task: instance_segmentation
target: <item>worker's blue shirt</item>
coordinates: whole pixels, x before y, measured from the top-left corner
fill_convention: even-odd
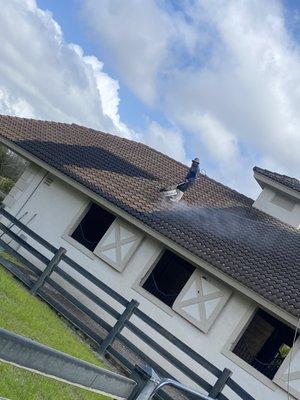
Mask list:
[[[200,171],[199,166],[200,165],[192,165],[189,169],[185,179],[191,181],[195,181],[198,176]]]
[[[178,189],[183,192],[185,192],[188,188],[192,186],[197,178],[200,172],[199,165],[197,164],[192,164],[192,165],[189,169],[184,181],[177,185],[177,189]]]

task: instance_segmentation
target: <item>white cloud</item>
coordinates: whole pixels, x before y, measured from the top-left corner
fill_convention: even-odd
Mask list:
[[[25,99],[16,97],[14,95],[10,94],[3,87],[1,88],[0,89],[0,112],[4,114],[11,115],[16,115],[21,116],[25,118],[31,118],[35,117],[35,113],[32,107],[31,106]]]
[[[49,12],[39,9],[34,0],[11,0],[2,6],[0,16],[0,34],[1,38],[0,57],[0,112],[22,116],[69,122],[74,122],[105,131],[110,131],[130,138],[134,134],[120,120],[118,112],[119,97],[118,92],[119,88],[118,83],[103,72],[103,64],[95,57],[86,57],[80,47],[65,42],[61,29]]]
[[[6,3],[0,15],[0,34],[3,40],[0,50],[0,113],[35,118],[77,123],[116,134],[131,139],[139,140],[181,160],[185,160],[182,138],[179,131],[167,129],[156,123],[150,121],[145,131],[139,134],[129,128],[121,121],[119,113],[119,83],[103,71],[103,64],[97,57],[85,55],[81,47],[65,42],[61,28],[52,17],[51,13],[39,9],[34,0],[12,0]]]
[[[180,13],[170,15],[153,0],[146,1],[134,0],[88,0],[83,4],[83,9],[87,22],[95,34],[96,40],[100,46],[106,50],[122,78],[135,94],[146,103],[153,104],[157,95],[158,78],[164,75],[172,65],[176,51],[184,46],[189,52],[193,50],[196,40],[196,36],[193,27],[185,23],[181,17]]]
[[[211,167],[203,166],[209,174],[249,194],[254,192],[248,185],[253,164],[297,176],[299,168],[300,127],[300,49],[288,32],[279,0],[216,1],[212,0],[186,1],[176,8],[164,1],[114,0],[87,0],[83,6],[97,40],[119,72],[120,77],[139,98],[169,118],[171,130],[151,121],[145,132],[137,134],[119,119],[119,83],[103,71],[103,64],[96,56],[87,56],[80,47],[65,42],[61,29],[49,13],[38,8],[34,0],[12,0],[5,3],[0,15],[0,33],[2,40],[0,50],[0,112],[70,122],[75,122],[142,141],[182,161],[186,161],[185,146],[190,157],[200,149],[200,157]]]
[[[95,56],[84,56],[82,55],[84,62],[92,67],[94,77],[100,98],[103,114],[111,119],[114,125],[114,129],[112,133],[116,133],[124,137],[130,138],[134,138],[136,135],[134,131],[130,129],[122,122],[121,122],[118,108],[119,106],[120,100],[118,92],[119,90],[119,86],[118,81],[114,80],[107,74],[103,72],[103,63],[98,60]],[[81,53],[80,47],[79,49],[80,53]]]
[[[283,12],[278,1],[200,1],[190,10],[193,24],[197,24],[200,36],[205,31],[208,52],[202,37],[197,51],[205,51],[205,57],[201,56],[188,68],[176,70],[168,77],[166,101],[169,115],[173,122],[192,132],[207,151],[215,162],[221,162],[220,167],[228,169],[228,162],[233,166],[242,165],[236,172],[235,187],[241,188],[241,182],[246,175],[245,169],[251,170],[254,161],[250,154],[256,154],[256,163],[263,162],[263,166],[294,175],[299,174],[300,120],[300,50],[289,35],[284,22]],[[247,158],[243,152],[247,148]],[[232,173],[233,168],[227,170]]]
[[[86,8],[86,14],[99,42],[104,45],[121,77],[140,98],[150,104],[156,99],[155,106],[168,115],[173,126],[194,135],[194,141],[204,154],[207,160],[219,168],[218,176],[223,176],[222,170],[226,170],[225,181],[238,188],[245,188],[244,180],[249,178],[254,163],[296,176],[299,169],[300,122],[300,50],[286,28],[281,2],[276,0],[220,0],[185,1],[175,8],[166,1],[154,1],[88,0]],[[254,193],[252,188],[247,193]]]
[[[151,122],[148,126],[147,131],[142,135],[142,139],[144,143],[173,158],[186,164],[189,164],[189,160],[187,160],[186,154],[184,148],[184,139],[182,133],[176,128],[164,128],[159,124],[155,122]]]

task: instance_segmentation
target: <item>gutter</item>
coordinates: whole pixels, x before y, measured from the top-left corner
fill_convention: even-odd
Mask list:
[[[81,192],[105,208],[128,222],[163,244],[174,252],[183,257],[194,265],[201,268],[217,279],[224,282],[243,295],[253,300],[265,309],[274,314],[284,321],[291,325],[296,327],[298,322],[297,318],[260,295],[227,275],[212,265],[199,258],[148,226],[136,218],[130,215],[111,203],[76,181],[64,174],[17,145],[11,141],[0,136],[0,142],[4,145],[28,160],[34,163]]]

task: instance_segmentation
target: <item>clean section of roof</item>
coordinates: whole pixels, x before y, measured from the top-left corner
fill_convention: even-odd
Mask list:
[[[0,135],[91,190],[183,248],[280,307],[296,317],[300,314],[300,253],[299,232],[285,224],[252,207],[253,200],[205,176],[201,176],[194,186],[185,194],[184,200],[177,204],[170,204],[162,200],[158,190],[166,184],[175,183],[183,179],[187,171],[187,167],[143,144],[76,125],[32,120],[6,116],[0,116]]]
[[[294,178],[274,172],[255,166],[253,169],[253,171],[266,177],[288,188],[296,191],[300,193],[300,181],[296,178]]]

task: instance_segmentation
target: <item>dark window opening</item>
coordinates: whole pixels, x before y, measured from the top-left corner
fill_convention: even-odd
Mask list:
[[[143,288],[152,294],[166,304],[171,307],[179,294],[196,268],[171,252],[166,250],[143,285]]]
[[[92,204],[88,211],[72,234],[71,237],[91,251],[95,251],[94,250],[112,223],[115,219],[115,216],[106,211],[96,204]]]
[[[260,372],[269,378],[272,379],[278,370],[280,366],[286,357],[293,343],[294,335],[295,334],[294,330],[272,316],[262,310],[258,310],[247,328],[233,350],[233,353],[237,355]]]

